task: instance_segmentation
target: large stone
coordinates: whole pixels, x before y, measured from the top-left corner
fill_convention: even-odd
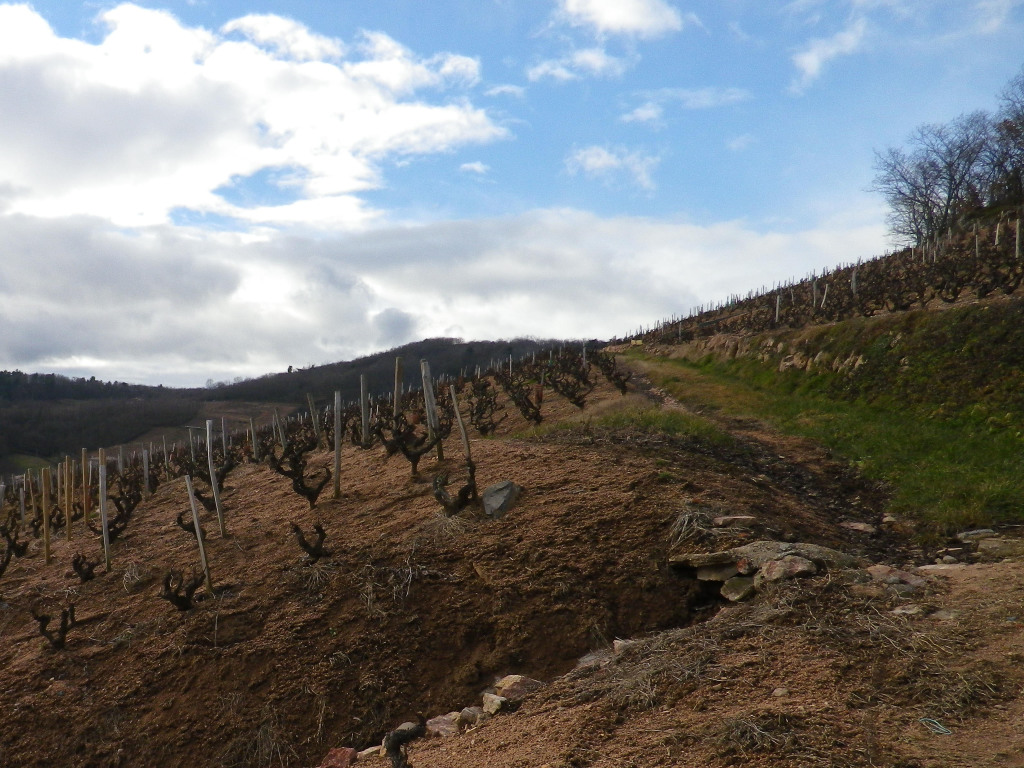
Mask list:
[[[1017,557],[1024,555],[1024,540],[1018,539],[1009,539],[1000,537],[998,538],[989,538],[978,541],[977,546],[977,552],[979,557],[990,560],[994,560]]]
[[[426,725],[428,735],[446,737],[458,735],[459,731],[459,726],[460,712],[454,711],[446,714],[437,716],[428,720]]]
[[[751,597],[755,592],[753,577],[740,576],[734,576],[722,584],[721,591],[721,596],[733,602],[741,601]]]
[[[500,519],[512,508],[524,489],[512,481],[503,481],[487,487],[483,492],[481,496],[483,507],[485,514],[494,519]]]
[[[492,716],[497,714],[508,703],[508,699],[504,697],[489,693],[484,693],[482,697],[482,707],[484,712]]]
[[[508,675],[497,682],[494,687],[496,695],[501,696],[512,702],[518,702],[537,690],[543,687],[544,683],[521,675]]]
[[[354,748],[344,747],[331,749],[318,768],[348,768],[358,760],[359,753]]]
[[[760,590],[765,583],[775,582],[817,573],[817,567],[811,560],[795,555],[788,555],[779,560],[771,561],[763,565],[754,578],[754,587]]]
[[[710,553],[690,553],[675,555],[668,560],[671,565],[695,568],[743,563],[751,573],[767,563],[791,555],[802,557],[823,568],[848,568],[860,565],[864,561],[840,551],[817,545],[805,543],[797,543],[762,540],[720,552]]]

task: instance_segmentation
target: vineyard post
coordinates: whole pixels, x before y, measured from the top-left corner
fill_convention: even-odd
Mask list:
[[[321,430],[314,400],[312,394],[307,393],[307,401],[314,432],[318,445],[321,439]]]
[[[222,448],[226,460],[227,460],[228,452],[228,441],[226,427],[226,418],[222,416],[221,421],[221,426]]]
[[[1015,254],[1016,259],[1021,259],[1021,223],[1019,217],[1016,222],[1016,231]]]
[[[120,445],[118,449],[118,472],[123,475],[125,470],[125,450],[124,445]]]
[[[393,419],[397,419],[400,412],[400,406],[403,372],[403,363],[402,359],[399,355],[395,360],[394,384],[393,407]]]
[[[99,450],[99,502],[103,544],[104,550],[105,568],[109,572],[111,563],[110,552],[110,545],[107,508],[107,469],[105,448]]]
[[[189,427],[187,430],[189,439],[190,455],[193,462],[195,461],[195,447],[194,442],[193,429]]]
[[[370,443],[369,436],[370,412],[369,407],[368,384],[366,374],[360,374],[360,396],[361,418],[361,444],[363,448],[368,448]]]
[[[24,479],[23,483],[19,490],[19,502],[20,522],[23,527],[25,524],[25,494]]]
[[[220,534],[222,537],[226,537],[223,514],[219,493],[215,467],[214,465],[212,436],[213,420],[206,420],[206,434],[208,461],[208,467],[210,475],[212,489],[218,521]]]
[[[781,294],[777,293],[776,297],[775,308],[775,321],[776,325],[779,322],[780,310]]]
[[[421,359],[420,363],[424,400],[427,418],[428,434],[428,440],[432,440],[439,435],[440,428],[429,364],[427,360]],[[442,439],[437,439],[437,457],[439,461],[444,461]]]
[[[65,519],[66,539],[70,542],[72,538],[71,524],[73,495],[74,487],[74,470],[72,458],[68,457],[65,462],[64,469],[64,495],[63,502],[65,509]]]
[[[472,463],[470,445],[468,436],[463,419],[459,410],[455,386],[451,384],[449,389],[455,415],[463,444],[465,456],[467,463]]]
[[[90,511],[89,506],[90,497],[89,488],[91,478],[89,473],[90,467],[87,450],[83,448],[81,452],[82,460],[82,497],[83,519],[83,524],[88,525]]]
[[[204,573],[205,583],[207,590],[213,595],[213,587],[208,563],[205,550],[192,481],[191,477],[186,475],[186,485],[189,497],[194,527],[202,565]]]
[[[43,539],[44,541],[44,561],[47,566],[51,563],[50,543],[50,503],[51,481],[51,471],[49,467],[42,468],[41,490],[42,494]]]
[[[342,394],[340,390],[335,390],[334,395],[334,411],[333,415],[334,425],[334,450],[333,469],[334,473],[333,480],[333,499],[340,499],[341,494],[340,483],[341,436],[342,428],[341,422],[342,400]]]
[[[254,419],[250,416],[250,428],[252,451],[253,461],[260,462],[259,449],[256,434]]]

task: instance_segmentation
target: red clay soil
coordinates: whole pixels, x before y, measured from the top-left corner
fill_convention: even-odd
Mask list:
[[[1003,651],[1021,639],[1019,624],[998,612],[978,618],[967,606],[933,619],[935,606],[970,605],[967,585],[933,580],[919,616],[890,613],[909,598],[846,573],[788,583],[725,610],[715,588],[668,564],[674,545],[714,551],[759,538],[808,541],[899,564],[919,556],[894,532],[866,535],[840,526],[842,522],[880,523],[884,495],[813,446],[749,429],[727,443],[595,425],[610,410],[658,403],[646,392],[622,397],[604,385],[592,394],[585,413],[548,394],[543,430],[510,417],[497,437],[472,440],[479,485],[512,479],[526,489],[516,507],[500,521],[472,512],[446,519],[430,490],[438,462],[424,459],[415,479],[402,457],[344,446],[341,500],[324,498],[312,512],[285,479],[261,465],[242,465],[227,476],[225,499],[228,538],[221,538],[210,515],[203,520],[215,590],[187,612],[158,597],[165,574],[199,567],[195,541],[173,522],[188,506],[184,480],[170,480],[140,505],[114,549],[112,570],[81,584],[68,565],[76,551],[100,557],[98,540],[78,524],[71,542],[55,541],[53,564],[46,566],[37,540],[0,581],[0,766],[316,766],[332,746],[368,747],[417,711],[431,716],[479,703],[481,692],[504,674],[521,673],[550,683],[513,714],[501,715],[457,737],[416,741],[408,753],[418,768],[491,766],[816,765],[1021,765],[1019,685]],[[54,649],[38,634],[33,607],[55,616],[69,602],[77,609],[64,649]],[[323,523],[331,556],[310,566],[289,530],[294,521],[310,536],[314,522]],[[681,528],[679,523],[723,514],[752,514],[757,523],[741,529]],[[607,649],[614,638],[640,638],[617,655],[605,651],[603,664],[575,670],[579,657]],[[444,445],[453,487],[465,477],[455,437]],[[934,736],[917,721],[926,715],[944,718],[954,734]],[[1020,593],[1001,577],[978,596]],[[311,466],[330,464],[331,453],[319,453]],[[1012,757],[996,759],[992,738]],[[928,756],[941,745],[942,762]]]

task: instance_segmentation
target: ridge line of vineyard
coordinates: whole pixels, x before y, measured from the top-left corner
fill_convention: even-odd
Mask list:
[[[915,307],[926,308],[937,300],[948,305],[973,292],[978,300],[997,293],[1014,294],[1024,279],[1020,217],[1013,222],[1004,211],[998,220],[932,237],[920,246],[909,247],[865,261],[813,273],[806,278],[747,293],[746,297],[735,296],[711,308],[697,307],[686,317],[671,317],[646,330],[641,329],[625,339],[667,344],[682,343],[721,333],[752,334],[782,328],[794,329],[825,322],[834,322],[860,316],[869,317],[881,312],[903,312]]]

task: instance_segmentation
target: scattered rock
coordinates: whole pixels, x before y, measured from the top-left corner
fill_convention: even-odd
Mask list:
[[[955,621],[958,617],[959,614],[955,611],[947,609],[941,609],[930,614],[929,618],[939,621]]]
[[[326,756],[318,768],[348,768],[358,760],[359,754],[354,748],[346,747],[332,748]],[[380,748],[374,747],[375,752]]]
[[[579,658],[576,664],[576,669],[598,668],[604,666],[610,662],[613,657],[613,652],[606,649],[601,649],[589,653]]]
[[[877,528],[871,524],[860,522],[847,521],[847,522],[840,523],[840,526],[852,531],[859,532],[871,535],[877,533]]]
[[[723,583],[721,590],[721,596],[732,602],[736,602],[744,600],[750,597],[755,593],[754,578],[745,576],[735,576]]]
[[[521,675],[508,675],[497,682],[494,687],[496,695],[503,697],[512,702],[516,702],[520,701],[530,694],[543,687],[544,683]]]
[[[465,707],[459,714],[458,719],[458,725],[465,727],[473,726],[483,722],[490,717],[484,711],[482,707],[477,706]]]
[[[483,700],[483,711],[489,715],[496,715],[508,702],[507,698],[493,694],[488,693],[484,693],[482,698]]]
[[[955,564],[933,564],[920,566],[915,569],[919,572],[938,572],[957,569],[961,569],[967,566],[963,563],[959,563]]]
[[[756,522],[757,518],[749,515],[731,515],[729,516],[722,516],[713,518],[712,522],[715,527],[746,527]]]
[[[783,687],[779,687],[774,689],[772,695],[779,698],[789,696],[790,692],[789,689]]]
[[[978,541],[977,546],[977,550],[978,556],[984,559],[996,560],[1006,558],[1011,558],[1024,555],[1024,540],[1014,539],[1007,539],[1001,537],[997,538],[988,538]]]
[[[635,644],[636,640],[624,639],[620,639],[616,638],[613,642],[613,654],[618,655],[621,653],[627,648]]]
[[[957,558],[951,555],[945,555],[941,557],[941,562],[945,564],[954,564],[959,562]]]
[[[754,577],[754,589],[759,589],[767,582],[779,581],[817,573],[817,567],[811,560],[795,555],[787,555],[781,559],[766,563]]]
[[[454,711],[446,714],[437,716],[428,720],[426,725],[428,735],[446,737],[458,735],[459,731],[459,724],[460,712]]]
[[[377,745],[363,750],[357,753],[357,762],[376,756],[382,756],[386,754],[382,746]]]
[[[503,481],[487,487],[482,493],[481,497],[484,511],[486,515],[494,519],[500,519],[513,507],[523,490],[521,486],[511,481]]]
[[[866,570],[871,576],[873,580],[882,582],[888,584],[894,584],[903,583],[913,587],[922,588],[927,585],[927,581],[923,578],[895,568],[885,565],[879,564],[868,567]]]
[[[995,537],[998,535],[993,529],[977,529],[976,530],[968,531],[957,534],[957,539],[962,542],[972,542]]]

